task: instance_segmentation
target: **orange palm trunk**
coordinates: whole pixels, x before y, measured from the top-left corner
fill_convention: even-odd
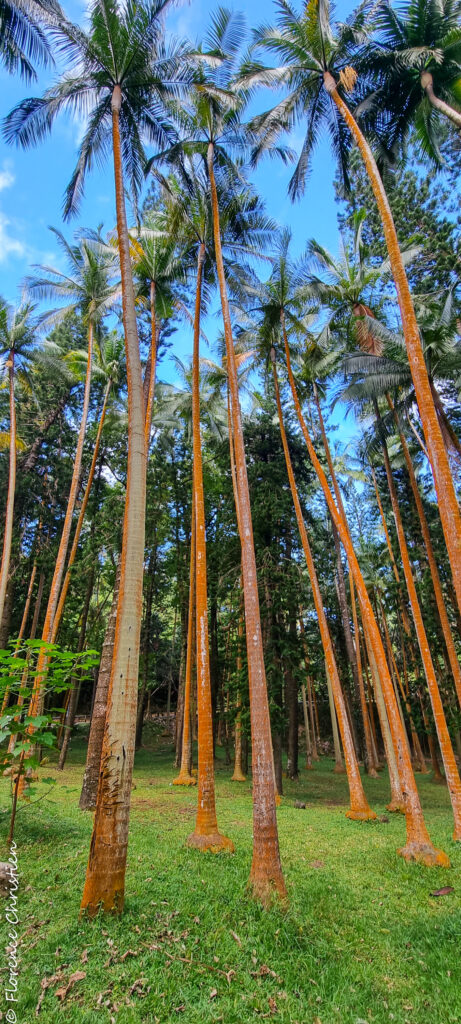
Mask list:
[[[369,597],[347,528],[337,509],[324,472],[315,451],[303,416],[292,371],[287,335],[282,323],[288,374],[295,408],[311,460],[325,496],[329,510],[337,528],[348,559],[350,570],[353,575],[362,611],[362,619],[376,663],[376,669],[382,682],[383,695],[386,705],[393,744],[396,752],[402,788],[406,796],[407,845],[399,851],[405,859],[419,861],[429,865],[436,864],[445,866],[449,865],[449,858],[441,851],[433,847],[428,834],[412,769],[410,757],[381,638]]]
[[[16,486],[16,410],[14,398],[14,353],[11,349],[6,364],[8,371],[9,397],[9,459],[8,482],[8,492],[6,498],[5,527],[3,539],[2,563],[0,567],[0,624],[3,617],[3,610],[5,605],[6,589],[8,584],[9,562],[11,555],[11,549],[14,503],[14,494]]]
[[[461,782],[455,759],[430,650],[414,580],[395,487],[386,444],[383,442],[383,452],[387,478],[400,549],[404,574],[409,596],[416,633],[429,692],[446,777],[454,815],[454,840],[461,840]]]
[[[95,816],[81,910],[93,917],[100,910],[119,913],[123,910],[131,790],[134,755],[137,707],[140,633],[142,605],[146,494],[146,451],[143,389],[129,244],[124,195],[119,118],[123,94],[117,84],[112,94],[112,129],[117,225],[121,270],[123,315],[127,368],[128,414],[128,449],[126,494],[122,541],[120,586],[106,718]]]
[[[449,461],[432,394],[411,295],[399,246],[396,230],[387,196],[372,152],[358,125],[343,99],[338,94],[335,81],[330,72],[324,72],[324,85],[348,127],[361,153],[375,197],[382,223],[399,304],[408,357],[422,425],[430,461],[438,500],[438,506],[451,567],[458,604],[461,610],[461,515],[450,468]]]
[[[376,815],[369,806],[364,792],[347,714],[345,702],[323,604],[314,563],[304,522],[290,457],[284,424],[275,359],[275,353],[272,349],[273,374],[279,423],[289,482],[299,531],[308,570],[326,662],[327,673],[331,686],[334,702],[332,713],[333,729],[334,725],[333,715],[335,708],[345,758],[350,796],[350,808],[346,816],[355,820],[365,820],[376,819]]]
[[[103,404],[94,445],[94,449],[87,482],[80,509],[66,571],[54,619],[51,635],[51,642],[55,641],[58,632],[71,579],[71,569],[76,557],[79,542],[95,472],[100,446],[100,442],[106,414],[111,385],[110,380],[106,387]]]
[[[191,773],[192,748],[191,725],[191,695],[193,652],[193,645],[195,629],[195,579],[196,567],[195,544],[196,527],[195,500],[193,500],[192,506],[191,529],[190,558],[189,593],[187,636],[186,661],[184,691],[183,724],[181,748],[181,761],[179,774],[173,781],[173,785],[182,786],[196,785],[196,779]]]
[[[237,712],[235,720],[235,742],[234,769],[231,781],[243,782],[247,780],[243,771],[242,756],[242,739],[241,716],[240,708],[241,704],[240,692],[237,693]],[[244,627],[242,593],[242,586],[240,587],[239,606],[238,635],[237,642],[238,643],[236,665],[237,673],[239,678],[242,670],[242,656],[241,647],[243,639]]]
[[[242,554],[242,568],[244,591],[245,623],[248,661],[252,744],[253,806],[253,856],[249,882],[253,894],[265,904],[269,903],[273,891],[286,898],[286,889],[281,867],[278,838],[270,720],[263,652],[258,590],[248,481],[239,401],[237,372],[221,244],[218,199],[214,171],[214,146],[210,143],[207,156],[213,215],[213,231],[224,328],[236,463],[239,504],[239,526]]]
[[[9,386],[9,405],[10,427],[9,454],[9,468],[8,487],[6,507],[2,559],[0,570],[0,623],[2,622],[8,581],[11,552],[16,478],[16,445],[17,441],[14,378],[14,351],[11,349],[7,362]]]
[[[386,396],[388,403],[394,414],[394,418],[398,431],[418,515],[431,575],[436,602],[451,669],[454,680],[459,703],[461,707],[461,670],[447,613],[439,574],[429,529],[410,454],[406,440],[401,430],[398,418],[390,396]]]
[[[198,793],[197,814],[194,832],[187,838],[188,845],[203,850],[219,851],[225,849],[233,851],[234,847],[230,840],[218,832],[215,802],[213,729],[209,653],[205,517],[200,421],[199,366],[200,320],[201,309],[203,268],[205,257],[205,243],[200,243],[198,256],[194,330],[192,408],[193,431],[193,508],[195,519],[196,664],[197,670],[198,754]]]
[[[358,632],[357,614],[353,578],[350,574],[350,583],[351,601],[355,639],[355,648],[357,672],[357,680],[362,713],[368,774],[375,778],[377,773],[374,766],[371,742],[370,728],[367,711],[360,655],[360,646],[357,640]],[[337,503],[338,509],[347,527],[348,525],[341,493],[335,471],[325,428],[321,407],[316,388],[314,383],[314,393],[322,440]]]

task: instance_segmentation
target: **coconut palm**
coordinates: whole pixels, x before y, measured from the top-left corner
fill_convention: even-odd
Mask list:
[[[63,298],[66,304],[48,311],[41,318],[43,323],[57,323],[73,312],[79,312],[87,329],[87,353],[82,412],[66,511],[59,546],[52,577],[41,639],[48,644],[54,634],[54,623],[64,571],[74,511],[79,489],[82,459],[89,407],[95,331],[104,316],[116,300],[118,288],[113,284],[115,254],[107,248],[101,249],[85,238],[78,239],[75,244],[70,244],[59,230],[52,229],[67,262],[68,273],[46,266],[40,266],[41,276],[27,278],[28,288],[38,299]],[[47,659],[44,647],[39,655],[31,702],[32,713],[36,714],[41,706],[42,692]]]
[[[16,477],[17,447],[18,443],[16,423],[15,376],[18,370],[27,363],[33,353],[36,335],[36,327],[35,306],[30,302],[24,302],[18,309],[14,309],[0,298],[0,357],[3,361],[3,371],[7,376],[9,392],[9,469],[3,541],[2,557],[0,569],[0,622],[2,621],[9,574],[12,540]]]
[[[237,177],[237,169],[233,161],[235,155],[245,156],[249,151],[249,138],[240,121],[245,102],[244,94],[233,89],[231,84],[243,38],[243,24],[240,16],[220,8],[213,17],[211,27],[206,37],[201,67],[192,91],[190,105],[180,116],[183,140],[167,154],[169,161],[184,160],[184,156],[197,155],[202,161],[208,177],[212,211],[214,247],[224,326],[231,406],[232,428],[235,450],[239,505],[239,528],[241,542],[246,634],[248,659],[252,742],[254,846],[250,882],[253,893],[264,902],[269,902],[273,889],[285,897],[286,891],[281,868],[278,840],[269,710],[264,662],[251,513],[233,337],[221,237],[219,199],[217,183],[224,169]]]
[[[57,0],[8,0],[0,0],[0,59],[10,73],[18,72],[27,82],[38,77],[34,66],[36,62],[45,66],[54,63],[49,39],[46,29],[65,17]]]
[[[330,18],[329,0],[322,0],[304,7],[300,15],[286,0],[277,0],[279,15],[277,29],[264,27],[255,34],[255,44],[281,57],[283,64],[275,69],[248,62],[242,69],[239,80],[249,88],[262,84],[278,88],[286,87],[287,95],[271,110],[254,119],[251,126],[260,133],[260,140],[254,151],[254,159],[266,148],[271,149],[280,134],[302,119],[306,127],[301,153],[289,187],[293,198],[302,194],[312,152],[322,125],[328,127],[344,180],[347,185],[347,144],[351,139],[355,142],[364,161],[380,214],[398,299],[408,357],[440,509],[443,528],[457,596],[461,604],[461,516],[449,463],[429,385],[415,313],[390,207],[374,156],[345,98],[354,87],[357,75],[352,65],[358,47],[366,38],[367,5],[363,4],[349,20],[333,29]]]
[[[48,134],[59,111],[80,112],[87,121],[75,169],[65,195],[64,213],[67,217],[76,211],[87,173],[95,160],[113,154],[118,246],[120,257],[128,390],[128,440],[127,483],[122,549],[122,572],[100,783],[82,910],[94,915],[102,903],[105,910],[122,911],[123,901],[136,714],[143,575],[146,475],[145,419],[143,409],[143,391],[125,199],[125,183],[136,201],[143,179],[146,141],[163,150],[175,137],[167,111],[168,101],[183,87],[187,66],[183,59],[180,78],[178,61],[185,47],[164,45],[164,16],[170,0],[121,4],[113,0],[95,0],[91,8],[88,31],[67,23],[60,26],[60,41],[71,67],[41,98],[24,100],[6,117],[6,138],[27,148]]]
[[[440,151],[441,121],[446,118],[459,130],[461,126],[461,97],[460,82],[461,60],[461,3],[457,0],[408,0],[396,9],[386,0],[382,0],[373,12],[374,37],[364,48],[360,62],[372,76],[373,86],[358,108],[364,127],[377,131],[378,137],[390,154],[395,153],[405,142],[412,129],[424,153],[438,163],[442,160]]]

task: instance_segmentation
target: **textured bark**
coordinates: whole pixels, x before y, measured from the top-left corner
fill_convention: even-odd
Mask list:
[[[309,455],[325,496],[330,514],[334,520],[347,556],[351,573],[353,574],[362,612],[362,620],[375,660],[376,671],[382,681],[383,693],[388,713],[392,739],[398,760],[399,773],[406,802],[407,845],[399,851],[405,859],[417,860],[427,865],[437,864],[447,866],[450,859],[431,844],[424,819],[396,700],[379,631],[368,594],[349,534],[348,529],[337,509],[324,472],[314,449],[302,412],[291,367],[288,339],[284,333],[284,339],[287,367],[294,404]]]
[[[106,627],[93,705],[88,742],[86,762],[79,804],[80,810],[94,810],[96,803],[102,747],[106,714],[112,658],[114,643],[116,619],[120,585],[121,559],[119,556],[112,603]]]
[[[9,409],[10,429],[9,452],[9,465],[8,486],[5,517],[3,546],[0,570],[0,622],[2,622],[8,581],[12,542],[14,507],[16,479],[16,417],[14,379],[15,368],[14,363],[14,351],[10,350],[6,365],[8,369],[9,393]]]
[[[117,84],[112,93],[112,131],[117,222],[121,274],[123,319],[127,368],[128,414],[128,447],[126,492],[122,542],[120,586],[106,720],[104,733],[95,817],[85,884],[80,908],[92,917],[101,909],[118,914],[123,909],[132,775],[134,755],[138,682],[140,631],[142,612],[143,570],[146,498],[146,471],[147,459],[142,377],[136,319],[135,303],[124,195],[119,117],[122,100],[121,88]]]
[[[269,903],[273,890],[285,899],[286,889],[281,867],[278,838],[269,708],[265,674],[253,534],[243,434],[239,401],[237,371],[221,244],[218,199],[214,171],[214,148],[211,143],[208,148],[208,168],[212,201],[214,241],[225,337],[233,432],[236,462],[244,592],[245,618],[249,679],[251,730],[252,736],[253,814],[253,855],[249,884],[254,895],[264,903]]]
[[[203,269],[205,257],[205,245],[201,242],[198,253],[194,329],[192,385],[193,455],[193,503],[195,519],[195,581],[196,629],[195,633],[197,676],[198,741],[197,812],[194,832],[188,837],[187,844],[197,849],[216,852],[227,849],[233,851],[234,847],[231,841],[218,831],[215,801],[213,724],[208,621],[206,546],[205,515],[201,439],[199,377],[200,370],[199,353]]]
[[[436,676],[413,575],[394,482],[386,443],[383,441],[383,453],[386,472],[405,578],[419,647],[427,683],[446,777],[454,816],[454,839],[461,841],[461,781],[455,759]],[[378,419],[379,413],[376,406],[375,411]]]
[[[359,633],[359,628],[355,595],[355,591],[352,574],[349,579],[352,611],[354,629],[358,684],[359,689],[365,745],[365,761],[368,774],[372,777],[377,777],[377,763],[373,751],[371,730],[364,685],[362,668]]]
[[[315,568],[304,522],[295,480],[284,426],[274,351],[272,349],[273,374],[279,423],[288,476],[294,507],[314,600],[329,679],[331,684],[345,758],[350,796],[350,808],[346,816],[358,820],[376,819],[376,815],[369,807],[364,791],[359,770],[340,680]],[[282,313],[282,329],[285,335],[284,319]]]
[[[324,86],[349,129],[361,153],[377,204],[383,227],[391,269],[396,288],[408,358],[425,439],[433,475],[439,510],[458,602],[461,608],[461,515],[451,472],[449,461],[431,391],[421,340],[410,291],[390,206],[373,154],[358,125],[344,101],[337,92],[335,81],[329,72],[324,73]]]
[[[246,776],[243,771],[242,750],[242,735],[240,707],[241,703],[240,692],[237,693],[237,712],[235,720],[235,742],[234,769],[231,781],[242,782],[246,781]],[[244,630],[243,609],[243,594],[241,588],[239,600],[239,610],[236,669],[239,679],[242,671],[242,646]]]

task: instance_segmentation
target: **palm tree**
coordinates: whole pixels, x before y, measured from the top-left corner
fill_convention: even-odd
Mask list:
[[[250,876],[250,886],[255,896],[267,904],[274,890],[284,897],[286,893],[281,867],[278,841],[269,709],[264,663],[253,534],[246,463],[238,389],[238,380],[221,237],[219,197],[217,183],[223,169],[232,167],[232,154],[248,152],[248,137],[240,121],[245,98],[230,86],[243,36],[242,17],[220,8],[212,19],[211,28],[206,37],[202,65],[193,89],[190,108],[180,115],[184,140],[168,154],[170,162],[182,158],[183,153],[196,154],[203,162],[208,178],[212,211],[214,248],[224,327],[231,406],[231,419],[235,450],[239,506],[239,525],[242,550],[242,563],[249,678],[253,776],[253,858]]]
[[[407,831],[407,845],[399,851],[405,859],[419,861],[428,865],[449,863],[446,854],[433,847],[428,834],[412,769],[408,746],[378,626],[362,573],[359,566],[347,524],[336,505],[324,472],[313,445],[302,410],[292,369],[289,342],[285,324],[283,318],[281,323],[288,377],[295,408],[311,461],[322,488],[330,514],[342,542],[356,586],[362,614],[362,621],[374,680],[377,699],[384,698],[393,743],[397,758],[402,790],[406,795],[405,808]],[[382,723],[385,715],[380,715]]]
[[[56,24],[65,17],[57,0],[8,0],[0,0],[0,59],[10,74],[18,71],[22,77],[28,81],[38,78],[34,66],[35,62],[45,66],[54,63],[49,40],[46,29]]]
[[[22,101],[6,118],[6,138],[26,147],[40,140],[50,131],[56,115],[63,110],[79,111],[86,119],[87,128],[80,146],[77,164],[66,192],[64,212],[66,217],[76,211],[87,173],[95,160],[113,151],[118,244],[120,259],[128,389],[128,440],[127,483],[122,546],[121,578],[99,791],[82,907],[93,916],[101,905],[105,910],[120,912],[123,908],[129,813],[135,733],[143,575],[146,475],[145,417],[135,302],[125,201],[125,182],[135,200],[142,182],[145,159],[144,140],[164,149],[174,136],[166,107],[173,93],[178,94],[185,78],[184,62],[179,80],[178,59],[185,47],[176,46],[166,49],[163,41],[164,17],[170,0],[122,4],[112,0],[96,0],[91,8],[88,31],[67,23],[60,26],[61,43],[73,67],[40,98]]]
[[[312,589],[326,663],[327,678],[331,686],[345,758],[349,786],[351,807],[346,816],[354,820],[376,820],[376,815],[370,808],[364,792],[359,770],[336,661],[312,554],[303,517],[285,431],[276,363],[275,347],[271,347],[271,357],[278,416],[289,481],[298,525]]]
[[[297,165],[288,189],[293,198],[300,195],[304,188],[310,157],[322,124],[328,126],[344,180],[347,184],[347,147],[352,139],[361,153],[379,210],[397,294],[410,367],[437,494],[443,529],[457,596],[461,602],[461,514],[425,366],[418,326],[389,202],[371,149],[343,96],[354,88],[357,76],[351,62],[366,34],[366,5],[362,5],[356,14],[344,24],[338,25],[334,36],[330,20],[329,0],[323,0],[307,5],[299,16],[286,0],[277,0],[279,15],[277,31],[265,26],[255,34],[255,44],[281,56],[284,65],[270,69],[259,63],[243,65],[239,81],[249,88],[262,84],[279,88],[286,86],[289,92],[274,108],[252,120],[252,128],[261,135],[254,151],[254,160],[267,148],[271,149],[281,132],[290,128],[301,118],[306,122],[306,133]]]
[[[52,310],[42,316],[43,322],[54,323],[63,319],[72,312],[79,312],[87,328],[88,343],[82,412],[66,512],[52,578],[41,640],[49,644],[54,634],[54,624],[67,553],[74,511],[80,484],[80,477],[89,406],[95,330],[106,312],[114,302],[117,294],[112,282],[114,262],[114,253],[94,249],[92,242],[82,238],[73,245],[68,243],[61,232],[52,229],[65,256],[69,269],[67,274],[50,267],[40,266],[43,276],[26,279],[29,290],[40,299],[55,297],[66,300],[66,305]],[[47,662],[46,648],[42,648],[38,657],[31,701],[31,714],[38,714],[41,708],[43,685]],[[28,730],[33,733],[33,726]]]
[[[36,323],[33,317],[36,307],[29,302],[25,302],[16,310],[6,304],[4,300],[0,298],[0,358],[4,359],[4,370],[7,374],[9,393],[9,470],[2,555],[0,570],[0,624],[2,622],[9,574],[12,540],[16,477],[17,444],[15,388],[15,375],[22,364],[26,364],[32,354],[35,341]]]
[[[79,515],[75,529],[70,553],[55,615],[51,635],[51,642],[55,642],[59,628],[72,575],[71,571],[77,554],[80,538],[98,459],[102,434],[113,391],[117,389],[120,382],[123,365],[123,340],[117,332],[103,336],[96,346],[93,367],[93,377],[105,382],[104,395],[95,437],[92,446],[93,452],[84,493],[80,503]],[[85,367],[88,363],[88,353],[77,350],[69,353],[68,358],[75,370],[79,364]]]
[[[438,163],[442,160],[439,147],[441,120],[447,118],[459,130],[461,126],[460,66],[461,62],[461,5],[459,0],[441,0],[435,4],[432,0],[408,0],[396,9],[386,0],[382,0],[373,12],[375,36],[364,48],[360,63],[372,78],[372,92],[367,90],[358,112],[362,113],[364,125],[376,131],[380,140],[391,155],[404,144],[412,128],[423,152]]]

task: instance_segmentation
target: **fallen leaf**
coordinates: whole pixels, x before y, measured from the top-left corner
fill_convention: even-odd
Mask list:
[[[42,1003],[47,989],[58,982],[62,980],[62,973],[51,975],[49,978],[45,977],[40,981],[41,987],[41,991],[39,999],[36,1007],[35,1014],[37,1016],[39,1015]]]
[[[210,995],[210,1000],[216,998],[218,994],[218,990],[215,988],[211,990]]]
[[[277,1013],[277,1004],[274,998],[273,997],[269,997],[268,1002],[271,1014],[274,1015]]]
[[[55,996],[62,1002],[64,1001],[71,990],[78,981],[83,980],[86,976],[86,972],[80,971],[75,971],[70,977],[66,986],[64,986],[55,992]]]
[[[138,954],[138,952],[131,949],[128,949],[119,959],[121,960],[119,961],[124,961],[129,957],[136,957]]]
[[[436,890],[430,893],[431,896],[436,897],[447,895],[452,893],[456,890],[451,886],[445,886],[438,890]]]
[[[231,929],[230,933],[232,937],[237,943],[241,948],[242,944],[240,937],[232,930]]]
[[[86,949],[82,952],[81,957],[81,962],[85,964],[88,962],[88,950]]]

